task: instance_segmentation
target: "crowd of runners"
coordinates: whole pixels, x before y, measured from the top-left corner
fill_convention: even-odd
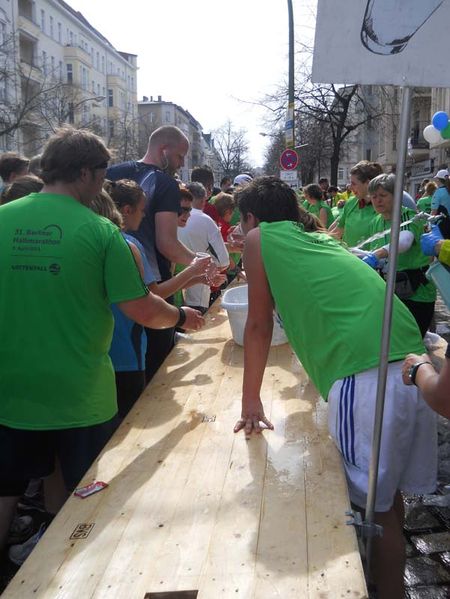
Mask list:
[[[31,161],[12,152],[0,156],[1,195],[0,220],[0,397],[0,547],[9,547],[10,560],[21,565],[43,533],[41,529],[29,539],[31,519],[16,508],[45,499],[45,508],[52,514],[58,511],[172,349],[178,332],[201,329],[206,311],[225,286],[237,276],[247,280],[249,302],[244,341],[244,372],[241,416],[234,429],[248,435],[272,427],[259,398],[276,309],[292,348],[328,406],[330,433],[342,455],[352,503],[364,510],[367,494],[387,268],[390,258],[390,224],[392,220],[395,174],[385,174],[378,163],[361,161],[352,168],[350,185],[342,191],[322,179],[295,191],[276,177],[253,177],[247,173],[224,178],[216,188],[213,171],[204,165],[193,169],[190,182],[176,179],[190,144],[181,130],[170,126],[153,131],[144,158],[110,166],[111,153],[97,136],[87,131],[64,127],[51,137],[40,155]],[[450,352],[439,375],[425,352],[432,336],[436,287],[425,275],[433,258],[450,265],[448,214],[450,210],[450,174],[443,167],[431,181],[424,181],[417,199],[404,192],[402,212],[375,519],[385,533],[374,541],[374,579],[380,597],[403,597],[404,548],[402,535],[403,507],[401,492],[427,493],[435,490],[437,453],[435,411],[450,415]],[[429,216],[441,215],[441,220],[429,228]]]

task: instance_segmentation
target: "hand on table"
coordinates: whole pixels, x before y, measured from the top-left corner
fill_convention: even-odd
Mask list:
[[[233,430],[236,433],[243,429],[247,438],[250,437],[252,432],[259,434],[264,429],[268,429],[273,430],[274,428],[273,424],[266,418],[261,400],[259,398],[255,401],[243,402],[241,417],[235,425]],[[260,426],[262,421],[264,426]]]

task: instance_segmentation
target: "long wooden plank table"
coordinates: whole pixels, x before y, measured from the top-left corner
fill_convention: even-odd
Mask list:
[[[81,599],[94,598],[147,599],[283,598],[357,598],[368,597],[354,529],[345,524],[349,501],[339,455],[327,433],[326,409],[288,345],[271,348],[261,397],[275,429],[246,441],[243,434],[233,435],[232,428],[240,413],[243,349],[232,341],[226,313],[215,305],[205,328],[177,345],[129,415],[81,482],[106,481],[110,487],[83,500],[72,495],[2,596],[6,599]]]

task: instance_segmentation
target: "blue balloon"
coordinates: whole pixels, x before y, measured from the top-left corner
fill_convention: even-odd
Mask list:
[[[447,113],[443,111],[438,111],[433,115],[432,119],[432,123],[435,128],[440,131],[441,131],[446,128],[449,123],[449,117]]]

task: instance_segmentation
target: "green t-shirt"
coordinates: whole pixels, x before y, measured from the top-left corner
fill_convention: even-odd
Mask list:
[[[320,210],[324,208],[327,214],[327,218],[326,227],[330,227],[334,220],[331,208],[328,204],[323,201],[312,204],[305,200],[304,208],[310,213],[315,215],[320,221]]]
[[[0,346],[0,423],[13,428],[36,430],[57,429],[88,426],[108,421],[117,411],[114,371],[108,354],[114,325],[110,304],[142,297],[147,293],[128,245],[117,227],[69,196],[42,193],[31,195],[0,207],[0,328],[2,342]]]
[[[431,208],[432,196],[425,196],[420,198],[417,202],[417,206],[418,210],[422,212],[431,213]]]
[[[338,223],[338,227],[344,230],[342,239],[350,248],[365,240],[370,236],[370,229],[371,223],[376,213],[371,203],[365,204],[363,208],[359,208],[359,200],[355,197],[351,197],[346,203],[340,216]]]
[[[385,290],[385,283],[378,274],[325,233],[305,233],[302,227],[292,222],[260,223],[262,256],[272,295],[292,347],[323,398],[327,398],[330,388],[336,380],[376,367],[379,363]],[[402,360],[409,353],[424,353],[424,348],[419,329],[412,315],[397,297],[394,301],[389,361]]]
[[[430,258],[424,255],[421,249],[420,242],[420,238],[424,231],[424,223],[419,221],[413,222],[405,226],[401,227],[401,231],[407,230],[413,233],[414,237],[414,241],[410,249],[403,253],[398,253],[397,267],[397,271],[420,269],[429,266],[430,262]],[[415,293],[409,299],[414,301],[423,302],[434,302],[436,299],[436,289],[433,283],[427,280],[426,284],[420,284]],[[370,236],[384,231],[391,228],[391,222],[384,219],[381,214],[377,214],[371,225]],[[390,243],[390,233],[381,238],[370,243],[365,249],[376,250]],[[403,223],[413,218],[416,213],[410,209],[402,207],[401,222]]]

